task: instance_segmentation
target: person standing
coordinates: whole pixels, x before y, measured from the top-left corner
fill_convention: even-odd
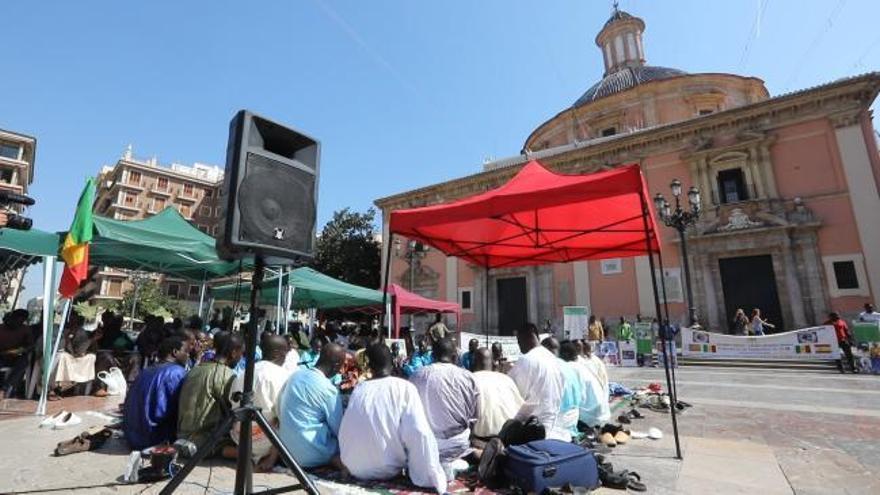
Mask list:
[[[604,328],[601,322],[596,319],[595,315],[590,315],[588,323],[588,341],[605,341],[605,333]]]
[[[852,335],[845,321],[835,312],[831,312],[825,324],[833,326],[835,331],[839,346],[847,360],[853,373],[858,373],[851,347],[852,339]],[[845,373],[843,362],[843,358],[838,360],[838,368],[841,373]]]
[[[435,316],[435,322],[429,327],[428,334],[432,341],[432,345],[437,343],[447,338],[449,331],[447,327],[443,322],[441,313],[437,313]]]
[[[750,322],[752,335],[761,336],[765,336],[764,328],[775,328],[775,326],[766,320],[762,319],[761,312],[759,308],[754,308],[752,312],[752,316]]]
[[[860,313],[858,318],[860,322],[880,322],[880,312],[876,312],[873,305],[870,303],[864,303],[864,311]]]
[[[749,326],[750,322],[749,319],[742,308],[737,308],[734,318],[732,322],[732,331],[733,335],[747,335],[749,331]]]
[[[622,315],[620,321],[617,332],[618,340],[626,341],[628,342],[634,340],[634,335],[632,327],[625,319]]]

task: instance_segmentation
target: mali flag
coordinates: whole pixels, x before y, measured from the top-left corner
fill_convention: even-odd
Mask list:
[[[92,208],[95,196],[95,184],[93,179],[89,178],[80,196],[74,218],[70,229],[65,238],[61,251],[61,256],[65,263],[59,290],[62,298],[70,298],[75,294],[87,276],[89,261],[89,243],[92,239],[93,227],[93,219]]]

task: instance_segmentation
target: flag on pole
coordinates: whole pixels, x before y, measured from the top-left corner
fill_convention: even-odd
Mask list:
[[[71,298],[79,288],[80,284],[86,279],[89,265],[89,243],[92,239],[93,227],[93,216],[92,211],[95,195],[95,184],[93,179],[89,178],[80,196],[74,218],[70,229],[65,238],[61,251],[61,256],[64,261],[65,265],[60,284],[59,291],[62,298]]]

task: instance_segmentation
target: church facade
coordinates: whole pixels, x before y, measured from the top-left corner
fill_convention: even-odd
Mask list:
[[[761,79],[721,73],[692,73],[646,64],[642,37],[644,21],[617,9],[594,39],[604,57],[604,76],[569,107],[542,124],[527,137],[520,155],[486,164],[479,173],[376,200],[383,214],[383,239],[388,239],[387,224],[390,211],[455,200],[502,185],[532,158],[561,174],[586,174],[637,162],[645,173],[650,193],[669,195],[669,182],[678,177],[686,190],[693,185],[702,191],[702,216],[686,236],[694,302],[701,325],[726,333],[735,310],[757,308],[780,329],[793,329],[822,322],[832,309],[846,315],[858,312],[866,301],[880,306],[880,161],[870,108],[880,89],[880,73],[865,74],[778,96],[770,96]],[[620,318],[655,317],[648,257],[613,259],[486,271],[435,251],[413,250],[404,238],[391,248],[391,280],[425,296],[462,303],[464,311],[458,329],[481,331],[486,317],[490,331],[508,335],[525,321],[561,327],[564,306],[586,306],[589,312],[610,322]],[[687,321],[686,293],[678,231],[664,226],[660,227],[667,299],[674,321]]]

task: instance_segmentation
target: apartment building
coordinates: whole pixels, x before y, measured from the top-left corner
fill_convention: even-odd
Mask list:
[[[134,220],[146,218],[162,211],[166,208],[175,208],[198,229],[210,235],[216,235],[221,211],[218,201],[219,191],[223,177],[223,168],[198,162],[190,166],[174,163],[167,166],[160,165],[155,157],[145,160],[135,158],[130,145],[114,166],[104,166],[98,176],[95,206],[95,214],[120,220]],[[121,299],[125,291],[131,287],[130,273],[102,266],[95,278],[98,288],[93,298],[97,300]],[[186,280],[154,274],[149,276],[160,281],[166,293],[177,298],[192,301],[198,301],[200,285]]]
[[[33,180],[36,145],[36,138],[16,132],[0,129],[0,190],[21,194],[27,194],[29,187]],[[20,291],[24,270],[11,270],[0,275],[0,306],[11,308],[16,304]],[[11,205],[12,209],[20,213],[25,213],[24,208],[19,205]]]

